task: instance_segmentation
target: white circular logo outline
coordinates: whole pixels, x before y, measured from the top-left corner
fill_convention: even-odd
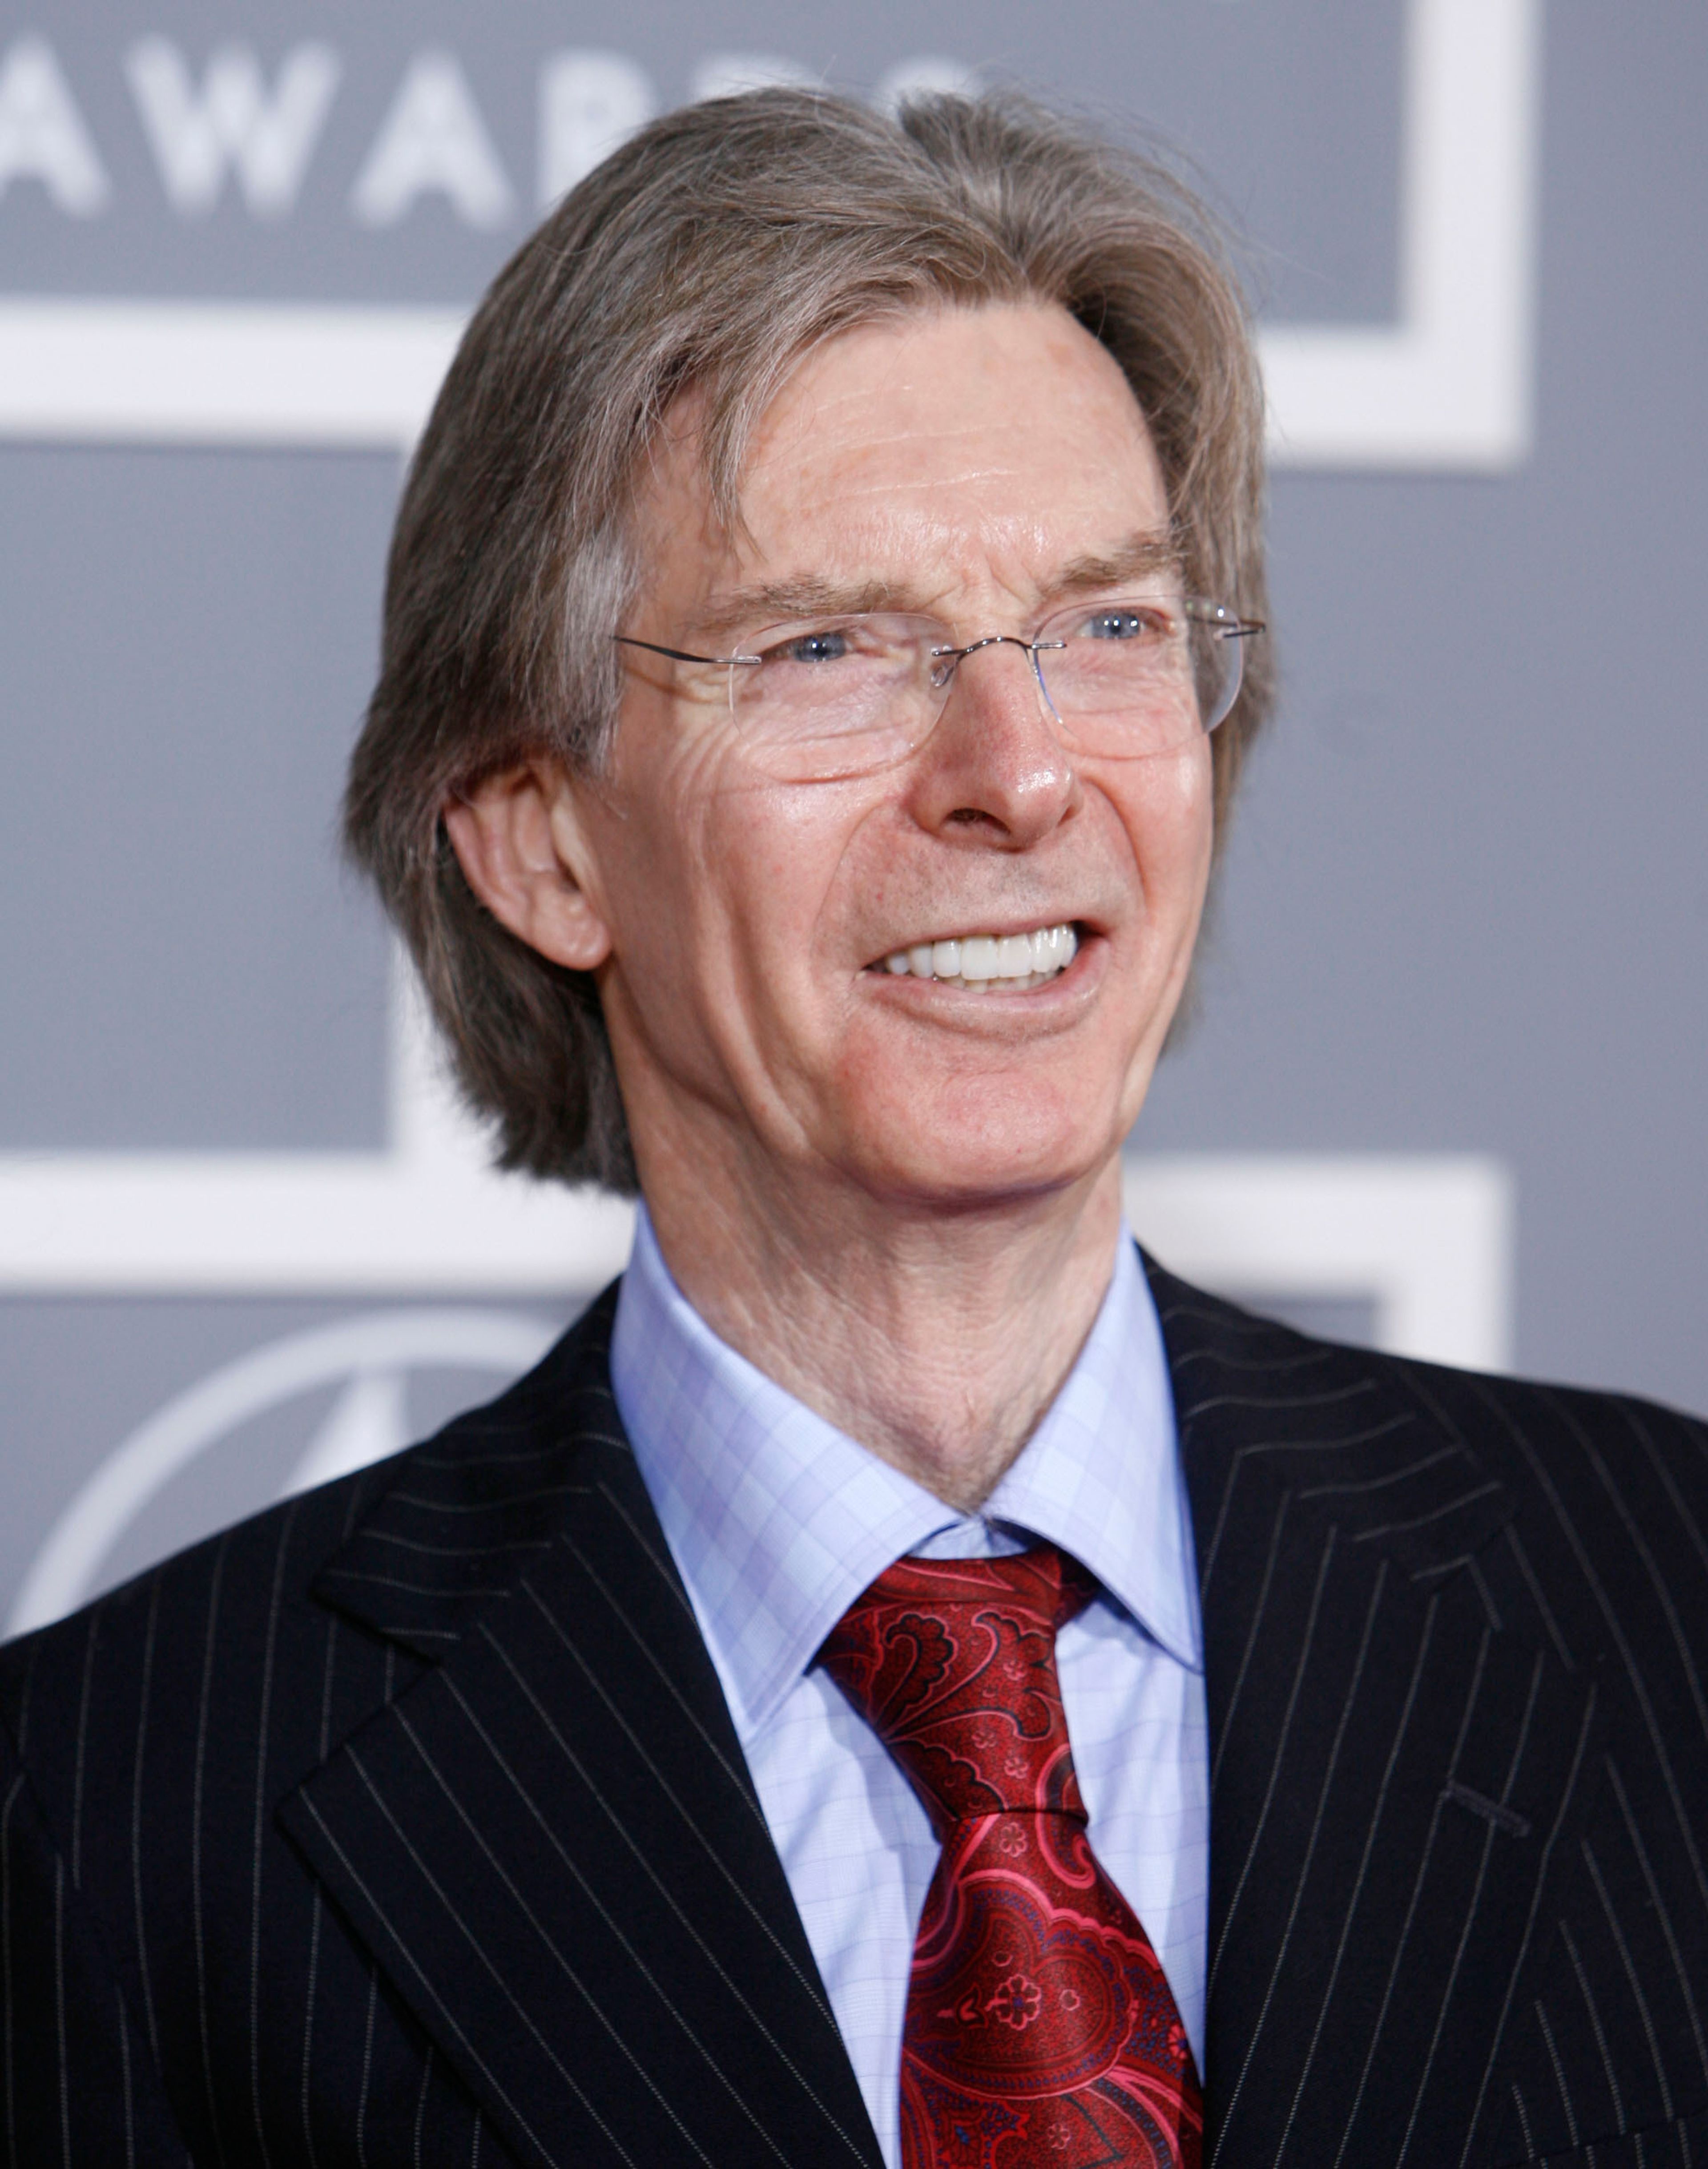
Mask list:
[[[447,1308],[378,1313],[305,1331],[265,1345],[220,1367],[168,1403],[128,1436],[88,1477],[57,1517],[20,1585],[6,1629],[10,1637],[54,1623],[84,1601],[101,1567],[124,1532],[166,1484],[226,1433],[267,1409],[318,1386],[415,1365],[488,1369],[515,1376],[535,1365],[558,1336],[561,1328],[514,1311]]]

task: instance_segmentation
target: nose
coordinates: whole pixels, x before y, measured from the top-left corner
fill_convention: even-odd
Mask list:
[[[944,708],[916,763],[913,793],[914,816],[934,834],[965,833],[1009,849],[1024,849],[1044,839],[1068,815],[1078,801],[1080,786],[1026,645],[1013,636],[993,636],[972,643],[956,658]]]

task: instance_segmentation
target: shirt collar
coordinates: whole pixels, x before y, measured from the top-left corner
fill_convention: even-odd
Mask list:
[[[619,1298],[611,1345],[612,1388],[642,1474],[744,1740],[769,1722],[847,1607],[897,1558],[928,1545],[934,1551],[982,1550],[1040,1536],[1074,1554],[1151,1636],[1183,1665],[1201,1669],[1201,1642],[1188,1502],[1179,1469],[1172,1394],[1159,1324],[1131,1239],[1123,1228],[1109,1287],[1088,1340],[1056,1400],[977,1517],[962,1516],[805,1406],[714,1335],[683,1295],[664,1264],[643,1205]]]

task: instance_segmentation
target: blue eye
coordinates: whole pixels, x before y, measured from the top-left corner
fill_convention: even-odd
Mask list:
[[[839,661],[845,658],[850,650],[849,637],[842,631],[824,631],[801,636],[784,644],[780,648],[771,651],[772,658],[799,663],[812,664]]]
[[[1127,610],[1113,610],[1094,613],[1082,627],[1082,637],[1099,640],[1127,641],[1143,637],[1157,630],[1153,621],[1148,616]]]

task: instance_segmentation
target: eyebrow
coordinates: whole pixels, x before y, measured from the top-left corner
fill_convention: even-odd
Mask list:
[[[1183,569],[1183,554],[1173,535],[1151,533],[1136,535],[1109,554],[1084,555],[1070,561],[1052,584],[1051,594],[1067,595],[1117,584],[1132,578],[1177,573]]]
[[[755,584],[727,591],[695,619],[696,631],[703,637],[716,637],[804,617],[843,616],[909,606],[890,584],[874,578],[849,583],[805,575],[780,581]]]
[[[804,617],[852,616],[885,610],[912,611],[922,606],[895,584],[875,578],[850,582],[804,575],[738,587],[720,596],[696,619],[695,637],[710,641]],[[1138,533],[1105,553],[1084,553],[1070,559],[1046,585],[1040,607],[1055,600],[1116,585],[1134,578],[1179,572],[1183,556],[1172,534]]]

